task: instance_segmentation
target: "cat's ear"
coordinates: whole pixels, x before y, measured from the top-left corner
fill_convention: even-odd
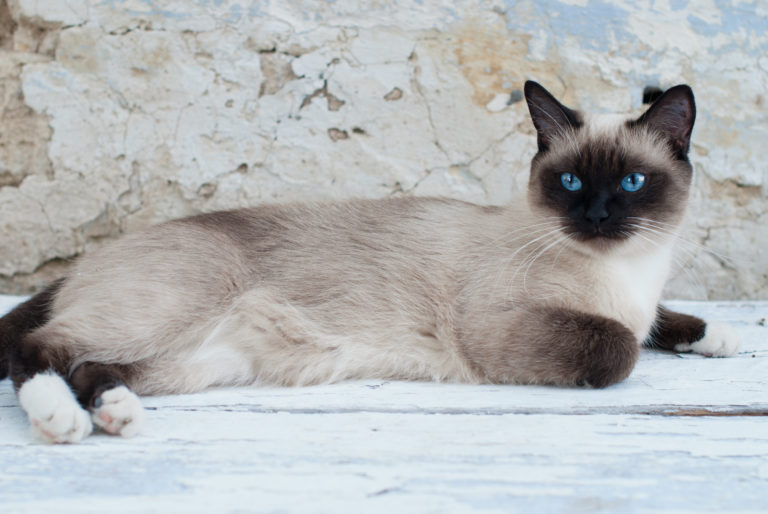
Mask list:
[[[536,82],[530,80],[525,82],[524,91],[526,100],[533,123],[537,131],[537,139],[539,152],[545,152],[554,138],[558,136],[581,126],[581,117],[577,112],[563,105],[543,87]]]
[[[637,125],[643,125],[663,135],[669,143],[678,159],[685,159],[689,150],[690,138],[695,119],[696,111],[693,93],[690,87],[686,85],[678,85],[668,90],[654,102],[646,112],[632,124]]]

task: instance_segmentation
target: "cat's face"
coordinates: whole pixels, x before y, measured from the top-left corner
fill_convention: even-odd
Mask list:
[[[593,250],[603,251],[634,239],[662,239],[674,232],[683,216],[693,171],[687,158],[691,130],[696,115],[692,91],[686,86],[678,86],[667,91],[640,118],[628,120],[617,116],[599,116],[583,114],[565,107],[535,82],[527,82],[525,88],[526,98],[537,133],[539,151],[533,160],[529,185],[529,201],[535,210],[549,219],[558,220],[564,234]]]

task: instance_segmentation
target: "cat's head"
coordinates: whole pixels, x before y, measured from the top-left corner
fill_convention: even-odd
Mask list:
[[[683,216],[692,177],[692,168],[687,157],[695,114],[694,96],[689,86],[681,85],[669,89],[638,118],[581,113],[564,106],[537,82],[528,81],[525,85],[525,96],[537,134],[538,152],[532,160],[528,197],[532,208],[543,216],[559,222],[561,231],[591,250],[603,251],[620,246],[627,241],[645,239],[664,239],[674,233]]]

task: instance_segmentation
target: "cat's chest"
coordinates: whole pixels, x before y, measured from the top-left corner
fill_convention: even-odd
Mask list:
[[[632,331],[641,342],[646,337],[655,318],[657,305],[669,271],[670,249],[662,248],[655,252],[641,256],[619,257],[605,260],[594,268],[596,288],[595,294],[592,300],[599,314],[620,321]]]

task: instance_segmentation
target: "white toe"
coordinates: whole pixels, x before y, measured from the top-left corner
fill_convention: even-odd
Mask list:
[[[145,413],[138,396],[123,385],[103,392],[100,397],[101,402],[100,406],[92,411],[92,422],[111,434],[118,434],[124,437],[131,437],[137,434],[143,426]]]
[[[59,375],[52,373],[40,373],[24,383],[19,390],[18,395],[20,404],[27,414],[31,423],[33,433],[45,441],[57,443],[71,443],[80,441],[91,433],[92,426],[88,413],[81,408],[69,386]]]
[[[704,337],[699,341],[692,343],[683,343],[675,346],[675,350],[679,352],[694,352],[709,357],[725,357],[734,355],[737,353],[740,343],[740,337],[737,331],[730,326],[719,322],[709,323],[708,321],[705,331]]]

